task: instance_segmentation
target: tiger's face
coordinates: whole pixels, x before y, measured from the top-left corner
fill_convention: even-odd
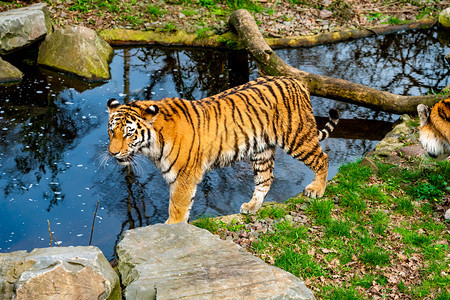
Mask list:
[[[151,140],[152,125],[158,113],[158,106],[152,105],[142,106],[143,103],[132,102],[128,104],[121,105],[116,99],[110,99],[107,104],[109,112],[108,134],[110,142],[108,148],[109,154],[115,158],[120,165],[129,165],[133,160],[134,155],[139,152],[142,147],[147,145]]]
[[[427,106],[423,104],[419,104],[417,108],[420,119],[420,141],[430,156],[435,158],[439,156],[448,156],[450,153],[450,99],[446,99],[435,104],[431,109]]]

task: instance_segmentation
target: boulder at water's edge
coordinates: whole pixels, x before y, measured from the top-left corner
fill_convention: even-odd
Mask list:
[[[4,83],[17,82],[21,80],[23,76],[23,73],[18,69],[14,66],[9,63],[10,62],[4,61],[0,56],[0,84]]]
[[[29,253],[25,251],[19,251],[8,253],[0,253],[0,291],[1,299],[121,299],[119,278],[100,250],[92,246],[87,247],[63,247],[35,249]]]
[[[113,54],[113,49],[109,44],[96,34],[94,30],[79,26],[73,26],[59,29],[46,36],[39,49],[38,60],[38,64],[60,71],[81,77],[86,80],[91,81],[102,81],[110,79],[110,74],[109,63]]]
[[[444,27],[448,29],[450,29],[450,8],[446,8],[446,9],[441,11],[439,14],[439,24]]]
[[[27,46],[41,39],[52,30],[51,22],[47,6],[45,3],[37,3],[29,6],[0,13],[0,55],[6,54]]]

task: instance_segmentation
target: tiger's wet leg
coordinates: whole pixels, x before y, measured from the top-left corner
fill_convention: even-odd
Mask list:
[[[313,180],[310,184],[305,187],[304,194],[308,197],[314,198],[318,197],[322,197],[325,191],[327,178],[328,168],[329,159],[327,154],[323,152],[320,145],[316,140],[312,147],[307,147],[303,145],[291,153],[293,157],[301,161],[314,172],[315,176]]]
[[[251,161],[253,172],[254,172],[255,188],[252,199],[247,203],[245,203],[241,206],[240,211],[242,213],[255,213],[261,206],[267,194],[270,189],[271,184],[273,180],[273,172],[275,151],[275,147],[271,147],[261,152],[253,154]]]
[[[197,186],[197,183],[190,181],[176,181],[170,185],[170,194],[169,213],[169,217],[165,223],[167,224],[171,224],[183,222],[188,222],[191,208],[192,207]]]

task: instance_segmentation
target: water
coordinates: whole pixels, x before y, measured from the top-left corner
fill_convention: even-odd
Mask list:
[[[113,97],[125,102],[134,99],[158,99],[171,96],[199,99],[219,92],[257,77],[256,65],[248,61],[247,54],[208,50],[157,48],[116,49],[111,66],[112,79],[105,83],[91,84],[35,67],[33,58],[36,54],[33,49],[28,49],[27,58],[18,66],[28,74],[18,87],[0,87],[0,194],[0,252],[46,247],[50,245],[49,226],[58,242],[63,246],[89,245],[95,207],[99,203],[92,243],[101,248],[108,259],[114,257],[114,247],[126,229],[164,222],[168,216],[168,187],[157,169],[149,162],[143,159],[140,170],[133,171],[117,166],[111,159],[104,167],[99,164],[106,151],[108,142],[106,127],[107,121],[106,100]],[[436,31],[421,31],[413,33],[370,38],[351,42],[304,49],[277,50],[278,54],[290,64],[308,72],[342,78],[400,94],[420,95],[431,89],[438,91],[448,84],[448,67],[442,57],[450,51]],[[330,156],[329,178],[333,177],[341,164],[354,160],[373,148],[398,116],[313,96],[312,101],[316,115],[324,117],[330,108],[335,107],[341,110],[343,119],[333,137],[321,143]],[[213,216],[238,212],[241,204],[250,199],[253,189],[253,176],[249,162],[239,162],[233,167],[213,171],[207,174],[198,188],[191,215],[192,219],[205,215]],[[301,163],[278,150],[274,169],[275,181],[266,200],[281,202],[298,193],[312,180],[313,173]],[[16,61],[23,53],[6,59]]]

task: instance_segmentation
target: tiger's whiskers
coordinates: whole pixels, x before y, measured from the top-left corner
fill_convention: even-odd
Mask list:
[[[104,152],[100,153],[96,159],[96,162],[98,159],[99,163],[99,168],[101,168],[105,169],[108,163],[108,162],[111,158],[111,157],[108,152],[109,151],[102,151]]]

